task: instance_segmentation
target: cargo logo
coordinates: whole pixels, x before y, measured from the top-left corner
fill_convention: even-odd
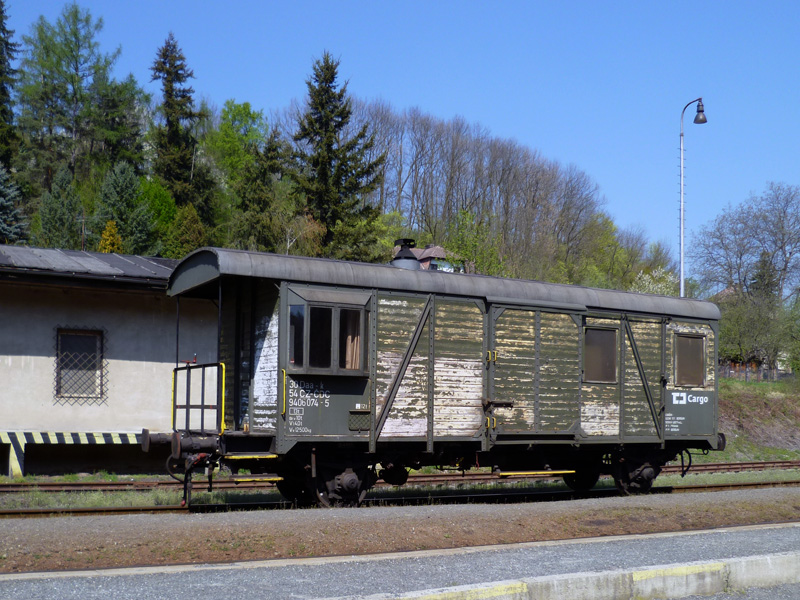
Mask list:
[[[706,396],[697,396],[683,392],[672,392],[672,401],[673,405],[699,404],[703,405],[709,402],[709,398]]]

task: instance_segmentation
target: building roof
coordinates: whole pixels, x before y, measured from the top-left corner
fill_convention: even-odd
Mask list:
[[[709,320],[719,320],[720,310],[712,303],[698,300],[550,283],[475,275],[455,274],[432,270],[406,270],[390,266],[212,248],[204,248],[195,251],[182,260],[171,276],[168,291],[169,295],[201,295],[210,293],[207,285],[226,275],[261,278],[282,281],[325,284],[353,288],[373,288],[420,293],[435,293],[452,296],[483,298],[490,303],[501,305],[520,305],[557,308],[578,311],[601,309],[651,315],[662,315]]]
[[[128,286],[165,289],[170,275],[177,264],[178,260],[129,255],[5,245],[0,245],[0,278],[40,282],[52,280],[88,280],[104,285]]]

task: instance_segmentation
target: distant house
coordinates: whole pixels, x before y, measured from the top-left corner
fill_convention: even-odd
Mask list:
[[[118,470],[137,463],[144,456],[137,445],[142,427],[155,431],[171,431],[172,370],[177,360],[216,361],[217,309],[208,301],[183,302],[179,308],[184,316],[191,315],[191,327],[182,328],[180,352],[175,349],[176,302],[165,294],[169,277],[177,261],[145,257],[0,245],[0,304],[2,311],[0,342],[0,474],[16,475],[58,471],[67,463],[76,468]]]
[[[410,247],[408,248],[414,255],[420,263],[420,268],[424,270],[438,270],[448,272],[464,272],[456,255],[447,252],[443,247],[434,244],[430,244],[422,248]],[[399,245],[394,248],[394,256],[401,250],[401,246]]]

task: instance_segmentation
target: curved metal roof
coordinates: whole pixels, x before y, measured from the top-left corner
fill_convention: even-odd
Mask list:
[[[190,254],[178,264],[170,278],[168,292],[172,296],[188,293],[209,283],[224,275],[259,278],[300,283],[315,283],[358,288],[377,288],[387,290],[429,293],[478,298],[501,304],[523,304],[546,307],[562,307],[576,310],[609,309],[623,312],[682,317],[709,320],[719,320],[719,309],[713,303],[697,300],[532,281],[421,270],[415,271],[400,269],[391,266],[213,248],[202,248]]]

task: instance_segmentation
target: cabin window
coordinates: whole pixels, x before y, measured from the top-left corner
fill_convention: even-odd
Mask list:
[[[79,403],[90,403],[104,400],[105,393],[103,343],[103,332],[94,330],[76,330],[58,329],[57,334],[56,375],[56,400]]]
[[[301,368],[304,364],[304,347],[305,309],[305,305],[292,305],[290,308],[290,323],[289,346],[289,364]]]
[[[586,327],[584,335],[584,381],[594,383],[617,383],[617,329],[591,328]]]
[[[705,338],[701,336],[675,334],[675,357],[676,385],[690,387],[705,387],[705,367],[704,354]]]
[[[366,310],[362,307],[333,306],[307,302],[303,304],[290,304],[290,323],[288,351],[288,366],[290,370],[308,373],[364,375],[366,361],[365,346],[363,338],[366,320]]]
[[[332,320],[333,309],[328,307],[317,307],[313,306],[310,308],[309,339],[309,367],[326,369],[331,367],[332,334],[333,318]]]
[[[340,312],[339,341],[339,367],[342,369],[352,369],[359,370],[361,367],[361,356],[362,352],[361,335],[361,310],[343,309]]]

